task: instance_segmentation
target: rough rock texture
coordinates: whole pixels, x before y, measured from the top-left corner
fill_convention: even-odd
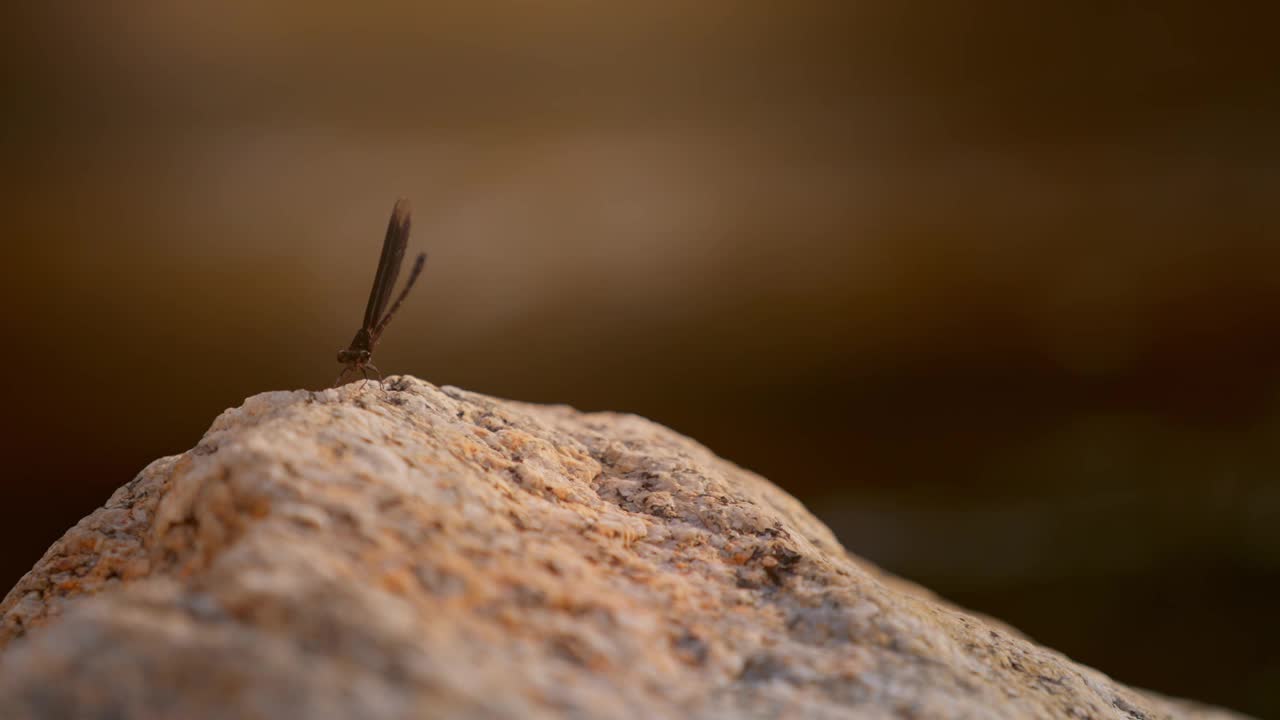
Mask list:
[[[1231,715],[1129,689],[1000,625],[959,610],[850,556],[799,502],[763,479],[716,457],[699,444],[639,417],[521,404],[401,378],[322,392],[279,392],[259,395],[220,416],[196,449],[157,461],[64,536],[0,604],[0,718],[677,718],[1205,718]]]

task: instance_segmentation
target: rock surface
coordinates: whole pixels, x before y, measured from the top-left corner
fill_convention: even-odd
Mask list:
[[[642,418],[504,401],[404,377],[329,391],[266,393],[222,414],[193,451],[156,461],[58,541],[0,605],[0,718],[369,718],[1228,718],[1232,714],[1127,688],[988,619],[964,612],[849,555],[800,503],[765,480],[718,458],[699,444]]]

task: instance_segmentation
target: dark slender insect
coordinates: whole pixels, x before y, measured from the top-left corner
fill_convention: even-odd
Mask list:
[[[393,209],[383,244],[380,258],[361,327],[347,349],[338,352],[337,360],[345,366],[334,383],[335,388],[349,371],[359,369],[367,381],[369,368],[377,373],[380,381],[383,375],[371,361],[372,353],[382,333],[407,296],[421,272],[426,259],[426,252],[417,256],[405,286],[388,309],[388,303],[399,275],[409,236],[411,210],[407,199],[399,197]]]

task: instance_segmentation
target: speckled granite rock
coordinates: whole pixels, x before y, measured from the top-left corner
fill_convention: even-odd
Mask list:
[[[219,417],[195,450],[157,461],[64,536],[0,604],[0,718],[368,718],[1226,718],[1230,714],[1131,690],[996,623],[967,614],[848,555],[827,529],[789,495],[678,434],[641,418],[515,403],[398,377],[383,391],[374,383],[321,392],[277,392],[256,396]]]

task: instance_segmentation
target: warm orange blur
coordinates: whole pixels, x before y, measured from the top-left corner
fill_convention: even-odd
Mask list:
[[[412,197],[416,211],[411,249],[431,252],[424,278],[377,350],[381,368],[501,396],[637,412],[675,427],[793,491],[837,530],[850,549],[1128,682],[1266,715],[1280,715],[1280,483],[1280,150],[1272,23],[1202,4],[954,3],[949,7],[829,1],[802,9],[770,2],[588,3],[389,4],[37,3],[6,43],[4,257],[0,278],[10,380],[0,525],[0,592],[32,565],[46,546],[152,458],[189,449],[220,410],[262,390],[327,386],[361,315],[387,214],[398,193]]]

